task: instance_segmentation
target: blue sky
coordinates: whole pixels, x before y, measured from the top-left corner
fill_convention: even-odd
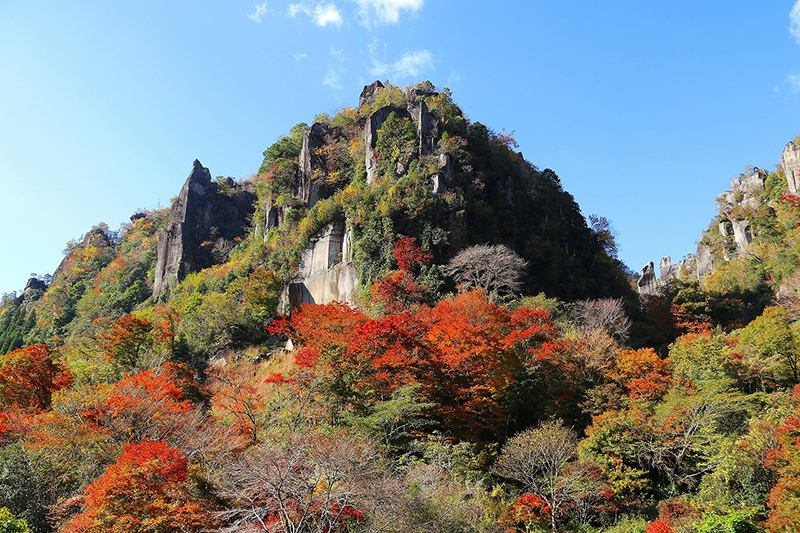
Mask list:
[[[0,0],[0,293],[22,288],[30,272],[54,272],[66,243],[102,220],[115,229],[138,209],[170,205],[197,158],[216,175],[246,177],[257,171],[263,150],[298,122],[312,122],[316,114],[355,105],[362,86],[377,79],[401,85],[429,79],[439,87],[449,87],[470,119],[513,134],[528,161],[555,170],[585,213],[608,216],[617,230],[622,259],[633,269],[667,254],[675,260],[690,252],[715,212],[715,198],[748,164],[773,170],[786,143],[800,133],[800,7],[788,1],[587,2],[574,0],[479,1],[407,0],[244,1],[222,0],[113,2]]]

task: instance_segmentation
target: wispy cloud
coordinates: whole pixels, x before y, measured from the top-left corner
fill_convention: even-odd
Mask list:
[[[369,28],[378,25],[389,25],[398,23],[402,12],[414,13],[420,10],[423,6],[424,0],[353,0],[357,6],[357,14],[362,24]]]
[[[290,4],[288,10],[289,16],[293,18],[299,15],[304,15],[308,17],[317,25],[321,27],[332,25],[340,28],[343,22],[342,14],[333,2],[320,2],[315,5],[300,3]]]
[[[789,15],[790,21],[790,27],[789,29],[791,34],[800,45],[800,0],[797,0],[792,9]]]
[[[343,50],[338,50],[332,47],[330,53],[330,57],[327,69],[322,82],[326,86],[335,89],[342,89],[343,85],[341,79],[342,74],[345,72],[344,63],[345,59]]]
[[[786,79],[789,85],[792,92],[796,93],[800,93],[800,74],[790,74]]]
[[[398,79],[407,78],[418,78],[423,72],[435,69],[433,57],[430,51],[426,49],[420,49],[403,53],[399,60],[392,62],[388,62],[382,61],[377,58],[377,52],[378,44],[376,39],[369,47],[370,56],[371,56],[372,67],[368,69],[371,75],[380,78]]]
[[[294,59],[296,62],[300,62],[302,60],[307,58],[309,56],[305,53],[297,53],[296,55],[295,53]]]
[[[247,15],[250,19],[257,23],[261,22],[263,16],[267,14],[267,2],[263,2],[260,4],[254,4],[255,9],[254,13]]]

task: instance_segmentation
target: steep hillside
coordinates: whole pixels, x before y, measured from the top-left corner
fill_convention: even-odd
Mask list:
[[[266,340],[256,322],[304,303],[325,303],[336,300],[365,304],[371,285],[397,268],[392,252],[395,242],[412,236],[432,258],[418,275],[430,289],[426,297],[429,304],[456,287],[446,265],[457,253],[475,244],[503,244],[526,260],[519,292],[531,295],[541,293],[567,299],[630,295],[629,282],[615,254],[613,239],[603,218],[592,218],[598,225],[590,228],[571,195],[563,190],[555,172],[538,169],[524,159],[513,138],[466,119],[447,91],[438,91],[428,82],[404,89],[376,82],[364,88],[357,107],[318,116],[311,126],[301,123],[264,152],[264,162],[256,175],[241,182],[221,177],[215,178],[198,160],[169,210],[137,213],[116,233],[101,224],[69,247],[50,284],[5,301],[0,330],[6,348],[17,348],[36,342],[66,343],[69,354],[71,344],[97,333],[98,323],[167,303],[181,317],[178,336],[197,361],[222,347],[241,347]],[[268,286],[274,297],[264,299],[251,314],[237,285],[274,275]],[[189,326],[199,310],[216,316],[223,307],[236,316],[214,324]]]

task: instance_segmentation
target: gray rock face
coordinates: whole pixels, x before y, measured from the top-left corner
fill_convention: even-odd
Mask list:
[[[264,236],[266,239],[266,233],[272,228],[281,226],[283,223],[285,215],[285,211],[283,207],[278,206],[274,204],[272,196],[267,193],[264,205],[264,221],[263,219]]]
[[[209,170],[196,159],[193,163],[193,168],[182,188],[176,202],[172,207],[166,230],[159,234],[158,254],[154,280],[153,294],[156,298],[162,293],[167,284],[176,282],[192,270],[194,266],[186,253],[192,240],[187,227],[202,225],[207,225],[210,214],[201,209],[202,199],[207,193],[211,183],[211,175]]]
[[[450,155],[446,154],[438,154],[437,161],[438,172],[431,177],[431,190],[434,195],[438,195],[443,194],[447,191],[448,185],[452,179],[453,175],[452,166]]]
[[[748,220],[741,219],[741,212],[736,213],[737,207],[751,210],[759,208],[761,204],[759,196],[763,190],[767,174],[764,169],[754,168],[750,175],[731,179],[731,189],[720,194],[717,199],[720,212],[719,231],[724,238],[732,238],[736,253],[741,253],[747,251],[752,240],[751,226]],[[729,261],[728,251],[725,251],[725,259]]]
[[[434,96],[438,93],[434,90],[418,86],[412,86],[404,88],[404,93],[408,102],[411,103],[415,102],[418,98],[423,97],[429,97]]]
[[[696,260],[696,270],[698,279],[702,279],[704,276],[713,271],[714,266],[711,248],[707,245],[699,244],[697,249]]]
[[[666,256],[661,259],[659,266],[659,282],[665,283],[672,279],[685,279],[695,277],[696,265],[696,257],[690,254],[688,256],[677,263],[671,264],[671,256]]]
[[[326,125],[319,123],[314,123],[309,131],[304,134],[302,147],[299,158],[299,173],[294,188],[294,195],[305,204],[309,208],[316,204],[319,199],[319,185],[314,179],[314,172],[319,166],[319,157],[317,152],[325,143],[325,135],[328,133]]]
[[[651,261],[641,269],[640,277],[637,283],[638,291],[641,297],[654,296],[658,294],[658,286],[655,274],[654,263]]]
[[[663,280],[665,279],[676,278],[679,276],[678,265],[671,265],[671,256],[665,256],[660,260],[659,267],[659,278]]]
[[[436,150],[436,143],[439,136],[439,128],[438,123],[430,113],[426,103],[422,100],[409,102],[407,109],[415,123],[417,127],[417,132],[419,143],[419,156],[434,154]]]
[[[253,212],[255,196],[248,186],[238,186],[231,180],[225,182],[229,191],[221,193],[212,181],[210,171],[195,159],[193,168],[171,210],[166,229],[159,233],[158,253],[154,279],[153,295],[157,299],[166,288],[179,282],[188,274],[211,266],[227,259],[227,254],[233,246],[233,238],[242,236],[248,231],[244,222]]]
[[[786,146],[780,159],[780,163],[787,181],[789,191],[793,194],[798,194],[798,189],[800,189],[800,145],[791,140]]]
[[[384,88],[384,84],[377,80],[371,84],[364,87],[361,92],[359,98],[359,107],[370,104],[374,103],[377,94],[380,89]]]
[[[287,312],[305,303],[325,304],[334,301],[351,302],[357,283],[357,275],[352,263],[351,231],[343,221],[331,223],[315,235],[303,253],[297,275],[288,286],[282,302],[283,311]]]
[[[752,238],[749,220],[735,220],[731,221],[733,229],[733,236],[738,252],[746,252],[749,248]]]

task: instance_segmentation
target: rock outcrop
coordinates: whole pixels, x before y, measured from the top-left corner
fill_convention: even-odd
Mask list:
[[[29,290],[39,291],[43,291],[47,290],[48,286],[45,282],[35,277],[28,278],[28,280],[24,288],[24,292],[27,292]]]
[[[364,87],[361,92],[359,98],[359,107],[360,107],[374,103],[377,94],[380,89],[384,88],[384,84],[377,80],[371,84]]]
[[[296,277],[289,283],[284,295],[282,305],[284,313],[305,303],[325,304],[334,301],[351,302],[357,283],[357,275],[352,262],[352,233],[344,221],[336,221],[328,225],[314,236],[302,256]]]
[[[313,206],[320,198],[320,191],[319,180],[314,179],[315,169],[319,168],[320,162],[318,150],[325,145],[325,138],[328,128],[324,124],[318,123],[314,123],[309,130],[303,135],[303,142],[299,158],[299,169],[293,192],[296,198],[309,208]]]
[[[378,159],[375,150],[379,131],[390,114],[394,112],[399,117],[409,119],[414,122],[417,132],[417,153],[404,154],[399,162],[395,172],[400,175],[407,171],[411,161],[418,157],[435,154],[437,144],[440,134],[440,127],[437,120],[429,111],[423,98],[435,95],[433,91],[417,87],[412,87],[405,90],[406,103],[405,107],[394,105],[383,106],[372,113],[367,120],[364,131],[364,137],[366,148],[365,163],[368,183],[374,183],[377,178]],[[386,89],[380,82],[376,82],[363,89],[359,101],[360,105],[373,103],[379,90]]]
[[[780,160],[780,164],[786,178],[789,191],[793,194],[798,194],[798,189],[800,189],[800,145],[795,141],[791,141],[786,146]]]
[[[658,286],[655,274],[654,262],[650,261],[640,270],[640,277],[637,283],[637,288],[640,295],[644,297],[650,296],[654,296],[658,294]]]
[[[245,221],[249,219],[254,209],[255,194],[249,184],[236,184],[230,177],[218,184],[212,181],[210,171],[195,159],[191,172],[171,209],[166,229],[159,233],[158,253],[154,279],[153,294],[156,299],[169,287],[180,281],[188,274],[224,261],[234,245],[236,238],[245,236],[248,227]]]
[[[727,248],[725,259],[729,261],[731,257],[730,253],[736,254],[746,252],[752,240],[752,230],[749,221],[745,219],[743,213],[757,209],[760,205],[759,196],[763,190],[767,174],[765,170],[754,167],[749,175],[739,177],[731,179],[731,189],[723,193],[717,197],[719,209],[719,231],[723,238],[729,239],[730,244]]]
[[[113,246],[111,239],[107,232],[107,227],[103,225],[94,227],[84,235],[79,246],[84,249],[91,248],[96,248],[99,250],[104,250]],[[53,273],[51,280],[51,285],[61,281],[65,273],[69,276],[67,272],[70,268],[71,263],[69,254],[59,263],[59,265]]]

